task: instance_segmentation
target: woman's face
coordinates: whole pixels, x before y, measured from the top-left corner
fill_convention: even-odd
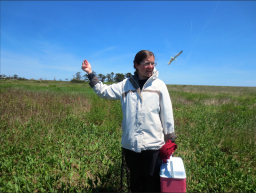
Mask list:
[[[140,80],[145,79],[151,76],[152,76],[154,68],[154,65],[151,64],[147,66],[146,66],[142,63],[153,62],[153,64],[155,60],[154,56],[149,56],[149,57],[143,60],[139,65],[136,63],[135,62],[135,66],[138,71],[139,78]]]

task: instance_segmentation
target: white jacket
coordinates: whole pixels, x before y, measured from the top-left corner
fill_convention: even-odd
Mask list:
[[[122,147],[136,152],[140,152],[143,150],[159,150],[169,138],[174,141],[176,137],[174,133],[174,123],[171,99],[165,83],[158,78],[158,71],[154,68],[153,74],[144,85],[141,92],[139,85],[137,76],[135,75],[116,84],[108,85],[103,84],[97,77],[93,77],[89,83],[99,97],[107,99],[117,99],[121,101],[123,115],[122,128]]]

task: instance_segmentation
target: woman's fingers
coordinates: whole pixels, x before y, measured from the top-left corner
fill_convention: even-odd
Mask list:
[[[88,73],[88,74],[92,72],[90,63],[85,59],[82,63],[82,70],[83,70]]]
[[[85,68],[87,67],[88,63],[87,59],[86,61],[85,59],[82,64],[82,67]]]

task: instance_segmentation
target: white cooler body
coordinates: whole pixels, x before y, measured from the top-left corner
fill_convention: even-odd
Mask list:
[[[167,163],[162,163],[160,170],[160,178],[161,188],[161,192],[166,193],[182,192],[186,192],[186,175],[184,165],[182,159],[179,157],[172,157],[171,155],[170,159],[167,160]]]

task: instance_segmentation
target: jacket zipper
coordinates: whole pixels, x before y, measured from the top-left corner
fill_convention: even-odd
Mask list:
[[[153,74],[145,83],[143,86],[141,92],[143,90],[145,86],[149,81],[151,78],[152,80]]]

